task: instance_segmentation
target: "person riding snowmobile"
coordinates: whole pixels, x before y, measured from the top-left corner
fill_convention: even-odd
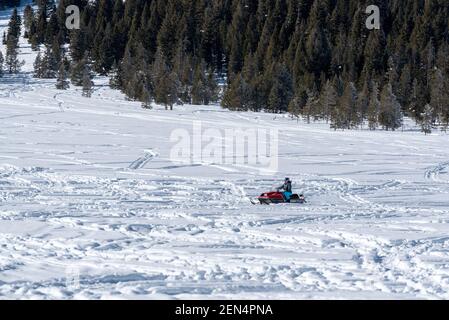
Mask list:
[[[283,195],[287,202],[289,202],[292,195],[292,182],[289,178],[285,178],[284,183],[284,184],[277,188],[278,193],[279,192],[282,190],[283,190]]]

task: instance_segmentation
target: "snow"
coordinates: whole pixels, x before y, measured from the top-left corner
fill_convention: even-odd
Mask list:
[[[36,80],[30,74],[35,54],[21,39],[21,56],[26,62],[23,74],[0,78],[0,299],[168,299],[214,299],[218,298],[289,299],[449,299],[449,142],[447,134],[437,133],[427,136],[417,131],[331,131],[325,123],[307,124],[291,120],[287,115],[229,112],[217,106],[178,106],[171,112],[157,106],[152,110],[143,110],[138,103],[127,101],[122,94],[107,87],[107,79],[95,78],[96,90],[91,99],[83,98],[79,88],[62,91],[54,90],[54,80]],[[182,129],[189,131],[198,120],[205,129],[259,128],[279,130],[279,170],[273,176],[243,165],[193,163],[173,163],[170,159],[172,131]],[[285,176],[292,178],[295,190],[306,195],[308,203],[304,205],[253,206],[248,200],[280,184]],[[0,11],[0,33],[7,23],[8,14]]]

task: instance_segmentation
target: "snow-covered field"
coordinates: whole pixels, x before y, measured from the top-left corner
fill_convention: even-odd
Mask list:
[[[27,61],[22,75],[0,79],[0,298],[66,299],[135,298],[140,299],[183,298],[262,298],[266,299],[327,298],[395,299],[404,298],[449,299],[449,135],[437,133],[428,137],[416,131],[393,132],[331,131],[326,124],[300,124],[286,116],[257,113],[230,113],[217,106],[203,107],[183,106],[170,113],[157,106],[154,110],[143,110],[138,103],[126,101],[121,94],[107,88],[105,79],[95,79],[97,86],[92,99],[83,98],[78,87],[62,92],[54,89],[54,81],[35,80],[29,74],[35,54],[22,40],[21,57]],[[279,130],[279,172],[270,176],[243,166],[172,163],[169,158],[171,148],[170,135],[176,129],[192,130],[193,121],[201,121],[204,127],[219,129],[260,127]],[[253,206],[248,199],[279,185],[285,176],[292,177],[296,191],[305,193],[309,202],[304,205]],[[7,23],[8,12],[0,12],[0,35]]]

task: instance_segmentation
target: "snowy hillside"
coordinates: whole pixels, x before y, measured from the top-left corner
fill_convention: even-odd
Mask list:
[[[116,91],[108,89],[106,79],[94,79],[96,86],[92,99],[83,98],[79,88],[62,91],[54,90],[54,81],[34,80],[30,75],[35,54],[21,41],[21,58],[27,62],[20,76],[0,78],[0,298],[70,299],[129,298],[146,299],[169,298],[367,298],[449,298],[449,140],[446,134],[425,135],[414,131],[397,132],[331,131],[326,124],[300,124],[286,116],[257,113],[227,112],[216,106],[201,107],[183,106],[170,113],[159,107],[145,111]],[[259,128],[279,130],[279,170],[273,176],[243,165],[193,163],[189,165],[170,161],[172,145],[170,137],[174,130],[184,129],[189,132],[199,120],[205,129]],[[305,193],[308,204],[267,206],[252,205],[249,199],[280,184],[286,175],[293,179],[294,191]],[[7,24],[8,12],[0,12],[0,34]]]

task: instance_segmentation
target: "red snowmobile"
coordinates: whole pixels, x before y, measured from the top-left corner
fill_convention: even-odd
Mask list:
[[[277,192],[271,192],[263,193],[258,199],[260,203],[261,204],[265,204],[269,205],[270,204],[291,203],[297,203],[302,204],[306,203],[306,201],[304,195],[292,194],[289,200],[286,199],[283,193],[284,192],[280,192],[276,191]]]

